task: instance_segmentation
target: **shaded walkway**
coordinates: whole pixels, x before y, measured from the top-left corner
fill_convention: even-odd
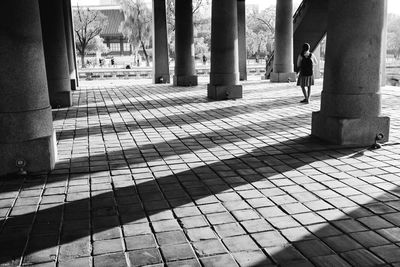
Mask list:
[[[400,95],[395,88],[386,88],[384,92],[383,109],[392,119],[391,143],[376,151],[329,146],[309,137],[311,111],[319,109],[318,93],[321,86],[315,88],[316,95],[311,105],[298,104],[302,92],[292,84],[275,84],[248,82],[244,89],[244,98],[236,101],[209,102],[205,99],[206,89],[205,83],[193,88],[179,88],[166,85],[148,86],[144,84],[104,88],[93,83],[74,94],[75,107],[54,112],[60,159],[53,174],[25,179],[8,179],[0,181],[0,263],[5,265],[36,264],[43,266],[141,266],[154,264],[158,266],[275,266],[371,266],[400,263],[400,234],[399,143],[399,116],[396,111],[400,101]]]

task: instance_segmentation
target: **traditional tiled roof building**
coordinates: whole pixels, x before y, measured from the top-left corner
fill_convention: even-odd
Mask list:
[[[76,0],[76,3],[73,3],[75,9],[78,3],[80,7],[89,8],[93,10],[98,10],[108,18],[108,25],[101,31],[100,37],[103,38],[105,43],[109,49],[109,54],[114,55],[128,55],[132,53],[132,48],[128,41],[121,32],[120,27],[121,24],[124,20],[124,14],[120,7],[119,2],[115,0],[103,0],[93,1]]]

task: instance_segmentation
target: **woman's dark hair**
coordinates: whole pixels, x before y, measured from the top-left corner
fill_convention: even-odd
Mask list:
[[[304,55],[305,52],[309,50],[310,50],[310,45],[308,43],[304,43],[302,47],[301,55]]]

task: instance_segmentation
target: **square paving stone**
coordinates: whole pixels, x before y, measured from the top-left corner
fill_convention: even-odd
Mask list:
[[[231,267],[238,266],[234,259],[228,254],[223,254],[225,255],[221,255],[206,257],[200,258],[200,260],[203,266],[206,267],[228,266]]]
[[[94,267],[107,267],[111,266],[120,267],[125,267],[128,265],[126,261],[126,259],[124,253],[120,252],[121,253],[117,253],[98,255],[93,257],[93,259]],[[78,266],[85,266],[83,265],[76,265],[73,267]]]
[[[209,226],[208,222],[206,220],[203,216],[192,216],[194,217],[189,217],[181,218],[180,220],[184,228],[194,228],[198,227]]]
[[[123,251],[121,240],[122,239],[112,239],[110,240],[102,240],[94,241],[93,244],[93,253],[94,255],[98,255],[108,253]]]
[[[316,236],[321,238],[324,237],[335,236],[343,234],[344,233],[332,225],[328,223],[321,223],[323,224],[318,224],[306,226],[307,229]]]
[[[109,229],[100,230],[93,235],[93,240],[103,240],[119,238],[121,237],[120,233],[120,229],[116,227]]]
[[[241,226],[237,223],[229,223],[227,224],[220,224],[215,226],[215,230],[218,234],[219,236],[223,238],[225,237],[241,235],[245,234],[245,232]]]
[[[205,240],[194,242],[193,241],[193,246],[197,254],[201,257],[219,254],[223,254],[228,252],[227,251],[226,249],[219,240],[215,239],[210,239],[212,240]]]
[[[329,255],[325,256],[315,257],[311,259],[313,263],[320,267],[348,267],[352,266],[350,265],[337,255]]]
[[[385,263],[370,252],[364,249],[359,249],[361,250],[355,250],[347,252],[340,254],[341,256],[353,266],[361,266],[366,267],[382,265]]]
[[[252,251],[257,250],[259,249],[255,242],[248,236],[246,235],[240,235],[242,236],[229,237],[222,240],[230,252],[248,251]]]
[[[281,217],[276,217],[268,219],[268,222],[272,224],[276,229],[282,229],[298,227],[300,226],[300,224],[290,216],[283,216]]]
[[[390,263],[399,262],[400,260],[400,247],[399,247],[395,245],[384,245],[386,246],[382,246],[371,248],[371,251],[386,261]]]
[[[281,205],[282,209],[286,211],[287,213],[293,215],[291,214],[296,214],[310,212],[310,208],[309,210],[307,207],[300,203],[291,203],[287,204]]]
[[[372,231],[367,231],[365,232],[359,232],[350,234],[350,236],[359,242],[359,243],[368,248],[368,247],[372,247],[386,245],[390,243],[391,242],[387,240],[377,233]]]
[[[226,212],[226,210],[222,204],[218,203],[212,203],[214,204],[200,205],[199,208],[204,214],[217,213]]]
[[[362,245],[353,239],[346,235],[341,235],[337,236],[325,238],[322,240],[329,245],[328,246],[332,248],[335,252],[339,253],[357,249],[359,249],[363,248]]]
[[[251,220],[255,219],[259,219],[260,217],[257,213],[252,210],[248,209],[249,210],[238,210],[232,211],[233,216],[239,221]]]
[[[155,232],[165,232],[174,230],[178,230],[181,228],[176,220],[162,220],[164,221],[160,221],[152,222],[153,227]]]
[[[65,243],[60,246],[59,255],[59,261],[64,261],[69,260],[74,258],[90,256],[90,241],[88,237],[84,238],[77,239],[71,242]]]
[[[157,240],[160,245],[160,246],[169,245],[180,244],[187,243],[188,242],[185,235],[182,231],[178,230],[179,231],[175,231],[158,233],[156,235]]]
[[[258,208],[257,211],[265,218],[270,218],[277,217],[286,216],[286,215],[282,210],[277,207],[273,206],[274,207],[268,207]]]
[[[217,238],[214,232],[211,228],[207,227],[203,227],[199,228],[194,228],[186,230],[188,236],[191,241],[197,241],[202,240],[213,239]]]
[[[287,238],[288,240],[292,242],[306,240],[311,239],[315,239],[316,237],[304,227],[297,227],[295,228],[283,229],[281,232],[283,236]]]
[[[207,214],[206,216],[208,220],[209,220],[211,224],[216,225],[221,224],[225,224],[235,222],[235,219],[227,212],[222,212],[224,213],[219,213]]]
[[[266,197],[264,197],[262,198],[250,199],[246,201],[252,206],[252,207],[256,209],[257,208],[273,206],[275,204]]]
[[[227,209],[230,211],[245,210],[247,210],[251,208],[249,204],[242,200],[238,201],[230,201],[222,203],[225,207]]]
[[[300,222],[300,224],[304,225],[308,225],[321,223],[325,222],[325,219],[315,213],[303,213],[299,214],[295,214],[294,213],[293,218]]]
[[[233,257],[234,257],[241,267],[255,267],[260,266],[258,267],[264,266],[273,265],[270,259],[260,250],[256,251],[244,251],[233,253]]]
[[[166,263],[167,267],[202,267],[197,259],[191,259],[189,260],[185,260],[173,262],[168,262]]]
[[[263,232],[268,231],[273,229],[273,228],[266,220],[262,219],[256,219],[258,220],[253,220],[245,221],[241,222],[241,223],[246,230],[246,231],[250,233]]]
[[[200,212],[198,208],[196,207],[177,207],[179,208],[174,208],[174,211],[177,217],[181,218],[186,217],[200,215]]]
[[[333,221],[332,224],[333,224],[345,233],[350,233],[364,231],[369,230],[366,228],[358,222],[354,220],[341,220],[339,221]]]
[[[127,250],[134,250],[148,248],[153,248],[157,247],[157,245],[154,236],[150,234],[146,234],[148,235],[130,236],[125,238],[125,241]]]
[[[137,224],[127,224],[123,225],[123,231],[125,236],[133,236],[152,233],[152,231],[148,223],[139,223]]]
[[[368,217],[360,218],[358,220],[369,228],[373,230],[393,227],[393,224],[390,223],[382,218],[378,216],[372,216]]]
[[[377,232],[384,237],[389,240],[393,242],[400,242],[400,228],[396,227],[392,228],[390,228],[379,230]]]
[[[161,251],[164,256],[164,257],[167,262],[172,261],[183,260],[188,259],[195,258],[195,255],[192,248],[189,244],[181,244],[177,245],[171,245],[161,246]]]
[[[275,231],[266,231],[268,232],[263,232],[251,234],[251,235],[260,246],[264,248],[269,247],[276,247],[285,246],[289,243],[288,242],[279,232]]]
[[[58,266],[61,267],[75,267],[77,266],[88,267],[92,266],[91,262],[89,257],[84,257],[82,258],[77,258],[73,259],[63,262],[58,262]],[[123,257],[121,258],[125,261],[125,265],[126,263],[124,255],[121,253]],[[110,266],[119,266],[116,264],[114,264]],[[96,258],[94,258],[94,261],[96,261]],[[98,265],[94,264],[96,265],[94,266],[100,266]],[[99,256],[97,257],[101,257],[103,256]]]
[[[274,261],[283,266],[289,265],[292,264],[292,266],[297,266],[297,262],[298,263],[302,263],[307,262],[306,258],[295,248],[292,246],[287,246],[283,247],[269,247],[265,248],[265,251],[271,256]]]
[[[310,258],[313,257],[329,255],[334,254],[334,252],[326,245],[323,242],[319,240],[305,240],[307,241],[296,242],[294,245],[301,253]]]
[[[132,266],[142,266],[160,263],[162,263],[162,258],[160,253],[158,249],[154,248],[150,248],[148,249],[136,250],[128,252],[128,256]]]
[[[47,248],[41,249],[36,251],[28,252],[25,254],[23,262],[24,265],[35,264],[42,264],[48,262],[55,262],[56,258],[57,251],[57,247],[50,247],[52,248]]]

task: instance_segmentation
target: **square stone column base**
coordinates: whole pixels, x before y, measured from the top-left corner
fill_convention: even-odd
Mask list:
[[[271,74],[270,72],[270,82],[275,82],[279,83],[288,82],[295,82],[296,80],[296,74],[295,72],[285,73],[276,73],[272,72]]]
[[[50,95],[50,102],[51,106],[53,109],[58,108],[71,107],[72,105],[72,100],[71,91],[58,91],[60,92],[56,92]]]
[[[168,74],[161,74],[163,75],[158,75],[158,76],[153,78],[153,83],[156,84],[170,83],[170,75]]]
[[[225,86],[219,85],[214,85],[208,84],[208,93],[207,97],[210,99],[217,100],[222,100],[235,99],[242,98],[242,85],[223,85]]]
[[[377,134],[383,134],[383,139],[378,141],[382,143],[389,140],[390,117],[376,117],[354,118],[350,118],[328,117],[323,115],[319,112],[312,112],[312,127],[311,134],[321,139],[330,143],[341,145],[368,146],[374,144]]]
[[[19,170],[16,166],[16,160],[23,160],[27,163],[23,169],[29,173],[47,173],[53,169],[57,160],[57,149],[55,131],[52,132],[54,133],[50,136],[18,143],[6,144],[0,144],[0,176],[17,173]]]
[[[194,76],[173,76],[173,85],[176,86],[194,86],[198,85],[198,79],[196,75],[192,75]]]

